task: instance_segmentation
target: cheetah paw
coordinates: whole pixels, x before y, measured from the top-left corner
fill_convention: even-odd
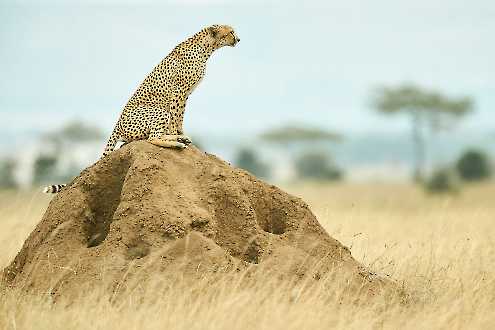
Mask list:
[[[187,146],[185,143],[180,142],[176,142],[175,147],[178,149],[182,150],[188,147]]]
[[[177,139],[178,142],[188,145],[192,143],[192,142],[191,138],[185,135],[180,135]]]

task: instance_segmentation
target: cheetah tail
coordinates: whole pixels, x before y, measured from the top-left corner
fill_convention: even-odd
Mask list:
[[[103,156],[107,156],[109,153],[113,151],[117,142],[119,138],[119,135],[116,127],[112,133],[106,145],[105,149],[103,153]]]
[[[51,185],[47,186],[43,189],[43,192],[48,194],[53,193],[57,193],[61,191],[65,186],[66,188],[66,184],[59,184],[55,185]]]

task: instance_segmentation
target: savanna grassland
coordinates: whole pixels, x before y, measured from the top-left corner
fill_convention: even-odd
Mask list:
[[[113,305],[104,297],[99,297],[97,289],[77,304],[53,304],[45,297],[26,296],[17,291],[2,293],[0,300],[0,329],[232,329],[236,328],[257,329],[326,329],[330,328],[351,329],[484,329],[495,328],[495,184],[471,185],[455,195],[432,196],[410,185],[299,184],[282,187],[308,202],[321,223],[330,234],[350,248],[354,257],[377,273],[390,275],[407,295],[407,299],[375,299],[367,303],[343,303],[339,296],[344,293],[338,284],[325,283],[306,292],[304,288],[276,287],[270,284],[270,278],[248,286],[240,286],[229,280],[192,287],[172,285],[166,290],[148,292],[144,299],[129,299]],[[48,205],[50,198],[38,192],[0,192],[0,268],[5,267],[14,257]],[[324,290],[335,292],[330,297]]]

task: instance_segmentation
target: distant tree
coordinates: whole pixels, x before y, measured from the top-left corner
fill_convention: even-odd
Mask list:
[[[103,134],[101,132],[99,128],[87,124],[81,121],[73,121],[68,123],[58,130],[44,135],[46,139],[55,143],[68,142],[83,142],[99,140],[103,138]]]
[[[77,144],[84,144],[100,140],[104,137],[99,128],[81,121],[76,120],[68,123],[58,129],[41,136],[44,145],[51,147],[51,151],[48,153],[40,154],[35,161],[33,171],[33,184],[40,184],[49,183],[53,180],[60,180],[64,182],[69,180],[79,173],[80,168],[74,164],[70,164],[70,168],[63,170],[63,173],[57,173],[57,164],[59,160],[59,155],[71,154],[74,151],[70,150]]]
[[[338,180],[342,178],[342,174],[341,170],[337,168],[331,160],[325,153],[319,152],[310,152],[303,154],[297,158],[295,164],[297,172],[299,177],[304,178],[312,179],[331,180]]]
[[[474,181],[486,179],[490,177],[492,173],[491,165],[487,155],[483,152],[478,150],[468,150],[459,158],[456,164],[456,168],[459,175],[463,180],[470,181]]]
[[[47,155],[39,155],[36,159],[34,164],[34,168],[33,183],[37,184],[41,184],[46,183],[53,179],[56,175],[56,169],[57,159],[55,156]]]
[[[267,165],[260,161],[258,157],[254,151],[249,149],[241,149],[238,153],[235,160],[235,165],[241,168],[246,170],[256,176],[263,178],[267,178],[269,175],[269,169]]]
[[[17,185],[16,181],[14,177],[14,172],[16,164],[14,160],[9,158],[5,158],[0,160],[0,188],[13,188]]]
[[[58,172],[54,178],[55,179],[59,182],[65,183],[69,183],[71,181],[81,173],[81,167],[74,163],[70,163],[62,172]]]
[[[45,134],[41,137],[47,145],[51,145],[55,149],[55,153],[61,154],[65,153],[66,148],[71,148],[72,144],[88,143],[89,142],[101,140],[103,135],[99,128],[90,125],[81,121],[73,121],[68,123],[59,129]]]
[[[322,129],[310,127],[290,125],[266,131],[260,135],[260,138],[264,140],[279,143],[302,142],[313,142],[318,140],[323,141],[339,141],[343,138],[339,134]]]
[[[439,168],[433,172],[431,176],[424,182],[424,186],[427,191],[431,193],[457,193],[460,187],[458,178],[455,173],[451,168]]]
[[[424,128],[426,124],[433,130],[445,129],[450,127],[455,119],[460,118],[473,110],[473,102],[471,98],[467,97],[452,99],[437,92],[425,90],[419,87],[407,84],[396,87],[385,87],[378,89],[376,94],[372,99],[372,104],[375,109],[385,114],[406,113],[410,116],[412,124],[412,136],[414,147],[414,155],[415,159],[414,172],[414,178],[420,182],[423,177],[423,172],[426,159],[426,143],[424,133]]]

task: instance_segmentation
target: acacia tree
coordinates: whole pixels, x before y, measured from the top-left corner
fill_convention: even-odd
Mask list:
[[[33,183],[38,184],[44,184],[49,183],[53,180],[68,180],[78,173],[80,169],[77,164],[73,164],[60,175],[57,169],[61,155],[69,154],[69,156],[74,155],[73,146],[84,144],[95,141],[101,140],[103,136],[100,129],[84,122],[80,121],[71,121],[58,129],[44,134],[41,137],[43,145],[50,147],[46,151],[39,154],[34,163],[33,170]]]
[[[100,140],[103,136],[99,128],[92,126],[81,121],[73,121],[68,123],[59,129],[53,132],[47,133],[42,136],[47,142],[55,145],[56,149],[60,149],[64,143],[83,143]]]
[[[239,167],[244,169],[248,171],[256,176],[263,178],[269,178],[269,167],[259,159],[257,155],[253,150],[249,149],[243,148],[238,153],[236,157],[235,164]]]
[[[266,131],[259,136],[263,141],[275,143],[273,144],[284,146],[286,150],[289,150],[298,154],[294,161],[295,168],[300,178],[320,179],[331,180],[339,180],[342,176],[342,172],[334,163],[325,144],[328,142],[339,142],[343,140],[343,136],[335,132],[315,127],[300,125],[287,125]],[[322,145],[318,146],[319,142]]]
[[[386,114],[406,113],[410,116],[412,133],[413,147],[413,152],[415,161],[414,168],[414,180],[421,181],[423,177],[423,171],[426,160],[426,140],[424,132],[426,125],[433,131],[450,128],[454,121],[472,111],[473,107],[473,101],[470,97],[450,98],[438,92],[426,90],[414,85],[405,84],[397,87],[380,87],[372,98],[372,104],[375,109],[380,112]]]
[[[261,134],[260,138],[266,141],[283,144],[302,142],[306,142],[313,143],[316,141],[331,141],[338,142],[342,140],[342,136],[337,133],[318,128],[304,126],[292,125],[289,125],[269,130]]]
[[[14,174],[16,165],[16,161],[10,158],[3,158],[1,159],[0,160],[0,188],[13,188],[17,185]]]

